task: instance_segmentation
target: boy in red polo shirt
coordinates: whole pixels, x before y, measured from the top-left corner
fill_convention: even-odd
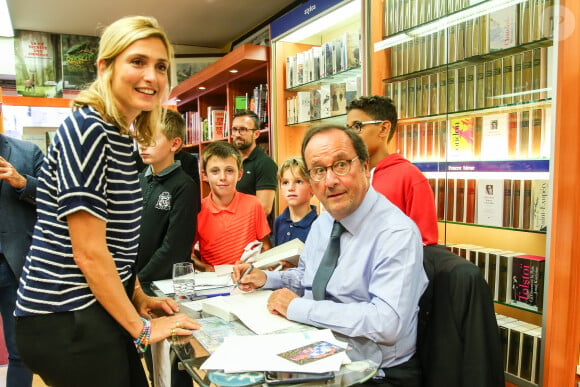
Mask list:
[[[254,196],[241,193],[236,191],[236,184],[242,176],[242,158],[240,152],[231,144],[221,141],[216,141],[207,146],[202,154],[203,177],[207,180],[210,186],[211,193],[202,200],[201,210],[197,217],[198,224],[195,242],[199,242],[199,251],[194,251],[192,257],[198,270],[207,271],[214,271],[214,265],[233,264],[239,260],[246,246],[252,241],[259,240],[263,243],[262,251],[268,250],[271,246],[269,235],[271,231],[262,207],[258,199]]]

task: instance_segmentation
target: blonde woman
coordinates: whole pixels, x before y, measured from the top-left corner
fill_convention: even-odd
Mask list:
[[[96,81],[73,101],[73,112],[61,125],[45,159],[39,179],[37,195],[38,219],[20,283],[15,313],[17,343],[26,364],[50,386],[149,386],[137,352],[145,350],[149,343],[160,341],[171,335],[186,335],[200,326],[197,322],[178,312],[178,306],[172,299],[149,297],[143,293],[135,274],[142,204],[141,192],[132,153],[133,137],[144,144],[150,142],[161,121],[162,104],[168,90],[168,73],[173,51],[167,37],[155,19],[147,17],[126,17],[115,22],[105,29],[101,38],[98,57],[98,75]]]

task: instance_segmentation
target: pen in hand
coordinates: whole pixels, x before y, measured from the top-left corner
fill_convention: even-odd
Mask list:
[[[235,287],[238,287],[240,284],[242,279],[253,270],[254,266],[255,265],[251,264],[250,265],[240,277],[236,283],[235,282]]]

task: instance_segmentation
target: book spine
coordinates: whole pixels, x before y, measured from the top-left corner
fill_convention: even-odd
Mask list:
[[[465,187],[465,179],[456,179],[456,193],[455,212],[454,221],[459,222],[465,222],[465,209],[466,205],[465,200],[466,202]]]
[[[463,67],[456,70],[457,78],[457,110],[462,111],[466,110],[466,103],[467,105],[466,96],[466,69],[467,68]]]
[[[503,89],[501,94],[503,94],[503,104],[509,104],[513,103],[513,56],[509,55],[502,59],[503,65],[503,72],[502,77],[503,85]]]
[[[476,99],[476,108],[479,109],[486,107],[486,69],[484,63],[480,63],[476,65],[476,83],[475,87]]]
[[[528,158],[530,153],[529,151],[530,143],[530,111],[525,110],[520,113],[518,133],[519,137],[519,150],[518,157],[522,159]]]
[[[516,54],[512,56],[513,60],[513,90],[514,94],[513,101],[515,103],[519,103],[522,99],[521,95],[522,89],[522,54]]]
[[[447,184],[447,194],[446,209],[446,213],[445,220],[450,221],[454,221],[455,199],[454,201],[455,195],[455,180],[453,179],[448,179]]]
[[[496,106],[501,104],[502,99],[500,97],[503,92],[503,63],[501,58],[500,58],[493,61],[493,99],[492,106]]]
[[[449,112],[453,112],[457,111],[457,69],[450,69],[447,73],[447,109]]]
[[[530,140],[531,140],[530,155],[531,158],[539,158],[541,154],[542,130],[542,125],[543,113],[542,109],[534,109],[533,112]]]
[[[445,72],[439,72],[438,74],[439,82],[439,86],[438,90],[439,99],[438,108],[440,114],[448,111],[447,104],[447,73]]]
[[[494,73],[494,61],[485,62],[485,80],[484,101],[485,107],[492,107],[494,99],[493,99]]]
[[[521,102],[528,102],[532,99],[533,81],[533,74],[532,70],[533,66],[533,54],[531,50],[522,52],[522,84],[521,82],[522,89]]]
[[[519,38],[520,44],[524,44],[531,41],[531,31],[532,25],[530,17],[530,4],[532,0],[526,0],[519,4],[519,21],[520,19],[519,28]]]
[[[502,226],[507,228],[512,226],[512,191],[511,180],[507,179],[504,182],[504,189],[503,212],[503,224]]]
[[[431,92],[430,87],[431,85],[429,76],[423,76],[422,78],[421,76],[422,92],[421,104],[422,108],[420,112],[421,116],[426,116],[430,114],[430,105],[429,107],[430,99],[430,94]]]
[[[437,219],[441,221],[447,220],[445,218],[446,211],[445,208],[445,185],[446,179],[440,178],[437,181]]]
[[[521,228],[521,219],[522,209],[521,207],[522,203],[521,199],[522,197],[521,188],[522,188],[521,184],[521,180],[513,180],[513,190],[512,188],[513,195],[512,199],[513,205],[512,204],[513,211],[513,221],[512,228]]]
[[[523,187],[523,215],[522,228],[526,230],[531,230],[531,220],[532,200],[531,202],[532,180],[524,180]]]
[[[508,114],[508,155],[509,159],[517,159],[518,137],[518,112],[513,112]]]
[[[465,222],[471,224],[475,223],[476,211],[476,179],[468,179],[467,184],[466,207]]]
[[[465,86],[466,86],[465,95],[465,110],[471,110],[475,109],[476,104],[476,100],[475,98],[476,92],[475,88],[476,84],[475,80],[476,74],[476,66],[472,65],[468,65],[465,69],[466,74],[465,77],[466,81]]]

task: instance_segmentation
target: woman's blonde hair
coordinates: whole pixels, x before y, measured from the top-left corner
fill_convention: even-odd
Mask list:
[[[130,134],[130,125],[133,124],[134,131],[133,135],[139,143],[151,143],[156,129],[162,121],[163,112],[161,103],[151,111],[142,111],[133,122],[126,122],[120,111],[116,106],[111,84],[113,75],[115,59],[135,41],[151,38],[158,38],[165,45],[170,69],[172,65],[173,48],[166,34],[155,18],[142,16],[131,16],[119,19],[105,28],[100,40],[97,62],[104,60],[106,68],[88,88],[80,93],[72,102],[72,108],[78,108],[89,105],[98,110],[106,121],[120,128],[122,134]],[[167,92],[163,89],[162,93]]]

